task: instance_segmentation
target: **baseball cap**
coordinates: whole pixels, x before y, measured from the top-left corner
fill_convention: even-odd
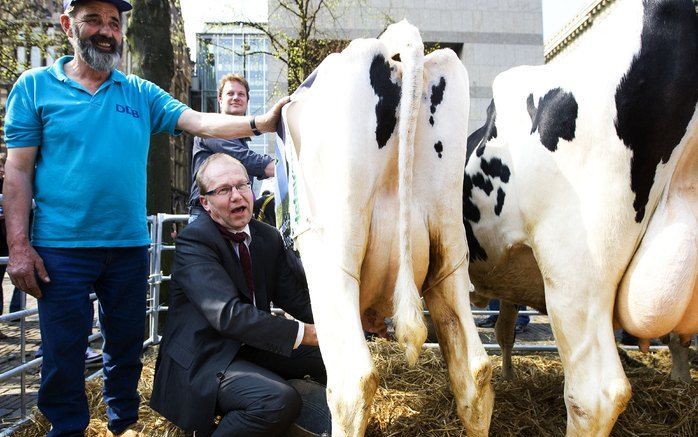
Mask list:
[[[128,11],[132,9],[132,5],[131,5],[129,0],[96,0],[100,1],[113,4],[119,12],[123,12]],[[64,11],[67,12],[76,4],[83,0],[63,0]]]

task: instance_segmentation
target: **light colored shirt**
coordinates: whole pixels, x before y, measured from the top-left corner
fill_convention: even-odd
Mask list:
[[[297,349],[300,345],[302,341],[304,334],[304,328],[305,324],[299,320],[295,320],[299,325],[295,342],[294,343],[293,349]],[[248,249],[249,253],[249,246],[252,239],[250,230],[249,225],[246,225],[244,229],[241,232],[245,233],[246,237],[244,243]],[[239,260],[239,243],[231,242],[234,250]],[[256,299],[253,293],[253,304],[256,305]]]

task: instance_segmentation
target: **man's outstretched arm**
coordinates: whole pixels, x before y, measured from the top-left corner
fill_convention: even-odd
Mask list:
[[[285,97],[280,100],[268,111],[265,114],[257,116],[238,116],[214,113],[204,113],[188,109],[183,112],[179,118],[177,124],[177,129],[186,131],[194,135],[206,138],[237,138],[248,137],[254,135],[250,122],[254,118],[257,130],[263,133],[275,131],[280,115],[281,109],[291,98]]]

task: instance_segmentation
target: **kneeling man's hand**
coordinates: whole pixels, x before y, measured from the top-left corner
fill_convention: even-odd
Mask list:
[[[304,333],[303,338],[301,342],[302,345],[318,346],[318,341],[314,324],[305,324],[304,329]]]

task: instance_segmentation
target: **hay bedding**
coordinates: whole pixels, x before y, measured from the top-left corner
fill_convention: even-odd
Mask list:
[[[402,348],[396,344],[380,340],[370,345],[381,379],[374,403],[366,434],[370,437],[397,436],[465,436],[455,412],[455,404],[449,389],[445,365],[438,350],[425,350],[421,356],[417,367],[411,368],[406,365]],[[668,351],[645,355],[638,353],[620,353],[633,389],[633,396],[626,410],[620,417],[611,436],[651,436],[698,437],[698,353],[691,353],[691,372],[694,382],[690,384],[674,383],[668,377],[671,361]],[[490,431],[490,436],[562,436],[565,432],[566,413],[563,398],[563,380],[562,367],[556,354],[516,355],[514,361],[517,380],[511,383],[500,379],[500,357],[491,356],[495,367],[493,382],[495,393],[495,404]],[[139,386],[143,400],[140,411],[141,422],[147,435],[162,437],[181,437],[183,433],[148,407],[147,402],[151,393],[155,355],[149,351]],[[101,397],[101,381],[88,382],[88,398],[92,413],[87,437],[102,436],[106,430],[105,407]],[[49,425],[39,413],[35,412],[33,422],[16,433],[18,437],[34,437],[46,435]]]

